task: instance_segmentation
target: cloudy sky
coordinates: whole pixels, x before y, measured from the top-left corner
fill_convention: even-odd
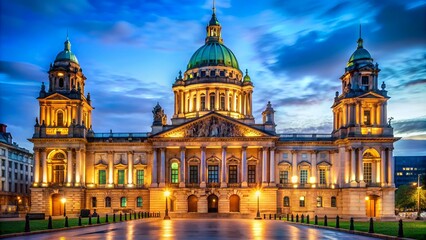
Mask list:
[[[360,22],[365,46],[382,70],[379,77],[381,81],[385,81],[391,98],[388,105],[388,116],[394,117],[395,134],[405,139],[396,144],[395,155],[426,155],[426,0],[321,1],[315,0],[268,1],[216,0],[217,17],[221,23],[224,42],[236,55],[242,70],[248,69],[255,86],[253,97],[254,111],[257,123],[261,121],[260,115],[267,102],[271,101],[276,111],[276,121],[279,132],[330,133],[332,124],[331,107],[335,91],[340,91],[340,77],[352,52],[356,49]],[[147,1],[141,0],[103,1],[87,0],[17,0],[11,1],[1,0],[0,37],[0,122],[6,123],[15,140],[24,147],[33,148],[26,139],[32,136],[34,120],[38,113],[37,97],[42,82],[48,82],[47,73],[49,65],[61,50],[68,31],[73,51],[76,55],[87,78],[86,91],[91,93],[93,107],[93,127],[96,132],[149,132],[152,121],[152,109],[158,101],[170,118],[173,113],[173,101],[172,84],[180,69],[184,72],[191,56],[204,42],[206,25],[211,16],[212,0],[157,0]]]

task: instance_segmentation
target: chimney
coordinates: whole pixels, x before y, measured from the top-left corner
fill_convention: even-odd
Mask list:
[[[0,124],[0,133],[6,133],[6,131],[7,125],[3,124]]]

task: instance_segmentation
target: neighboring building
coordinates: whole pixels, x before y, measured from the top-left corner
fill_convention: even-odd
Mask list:
[[[204,45],[193,54],[183,75],[179,73],[172,87],[174,95],[174,113],[169,126],[163,108],[158,103],[153,110],[152,131],[147,133],[94,133],[92,129],[92,105],[89,94],[85,95],[85,77],[75,55],[71,51],[70,40],[65,40],[65,49],[58,54],[48,73],[49,81],[48,90],[43,83],[39,96],[40,115],[36,122],[33,138],[35,157],[35,180],[32,190],[32,211],[60,216],[63,207],[59,200],[65,196],[68,214],[77,214],[85,208],[102,213],[122,211],[165,211],[164,190],[170,189],[170,211],[175,215],[217,212],[221,213],[255,215],[257,208],[255,191],[260,189],[260,212],[265,213],[298,213],[363,218],[367,217],[394,218],[394,178],[393,143],[398,140],[393,135],[393,129],[387,121],[387,102],[389,98],[383,82],[379,89],[378,74],[380,70],[364,47],[362,38],[358,38],[358,47],[349,60],[341,78],[342,92],[336,94],[332,107],[334,126],[331,134],[299,134],[277,133],[275,129],[274,110],[268,101],[262,115],[262,123],[255,123],[252,111],[252,95],[254,87],[248,72],[243,73],[233,52],[223,44],[220,24],[214,12],[206,29],[207,34]]]
[[[30,188],[33,181],[33,155],[27,149],[19,147],[16,143],[12,141],[12,134],[6,131],[7,126],[4,124],[0,124],[0,154],[1,168],[0,177],[1,181],[0,190],[0,207],[1,213],[13,213],[19,211],[24,211],[28,210],[30,199]]]
[[[411,185],[418,182],[418,175],[421,174],[426,175],[426,156],[394,156],[395,166],[395,184],[397,188],[401,185]]]

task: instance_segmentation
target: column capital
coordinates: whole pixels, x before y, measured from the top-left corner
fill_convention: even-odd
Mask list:
[[[275,145],[274,147],[270,147],[270,149],[269,147],[270,151],[275,151],[276,149]]]
[[[393,151],[394,149],[394,147],[388,147],[386,148],[390,151]]]
[[[46,151],[46,148],[45,147],[41,147],[40,146],[39,151],[44,152]]]
[[[249,146],[243,145],[242,148],[242,150],[247,150],[247,147]]]
[[[316,150],[309,150],[309,153],[314,154],[316,154],[320,151]]]
[[[134,151],[127,151],[127,154],[131,155],[129,154],[133,155],[134,153]]]
[[[290,152],[293,154],[297,154],[298,151],[296,150],[291,150]]]
[[[227,146],[225,145],[223,145],[221,146],[222,150],[226,150],[227,148]]]
[[[107,151],[107,154],[114,154],[114,151]]]
[[[186,149],[186,147],[184,146],[180,146],[180,151],[185,151]]]

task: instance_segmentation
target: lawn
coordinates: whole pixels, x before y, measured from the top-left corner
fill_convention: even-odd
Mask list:
[[[403,227],[404,237],[408,238],[421,239],[426,239],[426,221],[403,221]],[[397,236],[398,234],[398,221],[390,222],[374,221],[374,232],[377,233],[386,235]],[[367,221],[360,222],[354,221],[354,229],[357,231],[368,232],[369,228],[369,222]],[[339,221],[340,228],[349,229],[351,223],[346,219]],[[335,227],[336,223],[335,218],[329,218],[327,222],[329,227]],[[324,226],[324,223],[323,219],[318,219],[318,225]],[[310,217],[310,224],[314,225],[314,219]],[[293,221],[296,221],[295,217]],[[299,217],[299,223],[301,220]],[[306,217],[305,222],[306,224]]]

